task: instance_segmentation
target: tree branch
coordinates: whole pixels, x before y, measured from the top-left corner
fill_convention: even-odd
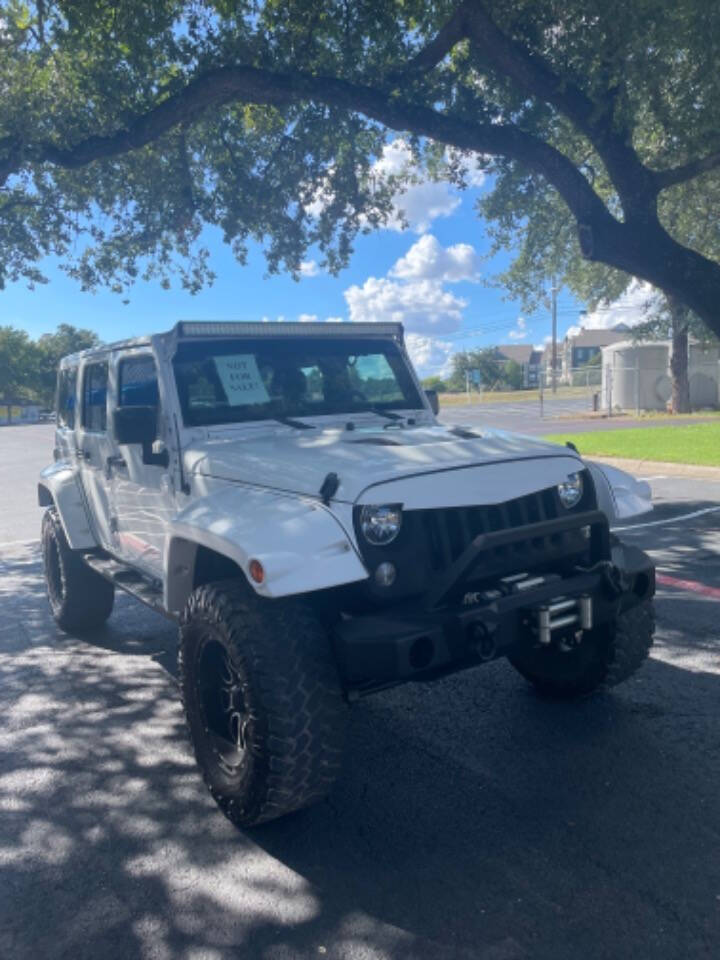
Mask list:
[[[246,65],[211,70],[192,79],[184,88],[130,121],[126,127],[104,136],[92,135],[67,148],[53,143],[22,144],[5,137],[1,145],[6,155],[0,162],[0,177],[20,172],[29,163],[49,163],[72,169],[100,160],[106,160],[146,146],[179,125],[192,123],[207,111],[235,102],[286,106],[317,102],[363,115],[395,131],[410,132],[460,149],[512,158],[546,179],[561,195],[578,224],[579,239],[585,256],[636,275],[682,299],[716,331],[720,331],[717,312],[720,266],[674,240],[653,216],[616,219],[576,166],[556,148],[512,124],[475,123],[446,114],[403,97],[397,89],[385,90],[339,79],[300,72],[279,73]],[[655,173],[641,166],[644,173],[654,179]],[[659,173],[669,180],[678,173]],[[640,214],[648,207],[638,203]],[[708,158],[695,164],[710,164]]]
[[[637,211],[642,217],[653,211],[657,188],[653,174],[644,166],[631,144],[629,133],[613,126],[614,95],[597,104],[570,80],[559,75],[542,55],[532,52],[503,32],[478,0],[466,0],[461,7],[471,42],[488,64],[513,81],[530,96],[541,99],[561,112],[589,139],[603,160],[628,216]]]
[[[509,37],[497,26],[480,2],[464,2],[461,8],[465,25],[472,43],[487,62],[505,76],[513,80],[526,92],[554,106],[564,114],[584,133],[591,139],[597,135],[601,126],[601,120],[595,105],[582,90],[570,81],[557,75],[551,66],[541,55],[532,53],[519,43]]]
[[[503,156],[520,161],[544,177],[557,189],[578,220],[599,218],[615,222],[603,203],[573,163],[554,147],[510,124],[475,124],[402,99],[394,91],[390,93],[337,78],[317,76],[301,73],[279,73],[248,66],[238,66],[213,70],[197,77],[184,88],[147,112],[138,116],[125,128],[106,136],[93,135],[70,147],[62,148],[52,144],[40,144],[25,149],[25,159],[34,162],[46,162],[70,169],[79,168],[97,160],[108,159],[148,145],[176,126],[192,122],[208,109],[236,101],[248,103],[286,105],[310,100],[360,113],[396,131],[409,131],[462,149]]]
[[[686,182],[703,173],[720,167],[720,150],[703,157],[695,159],[685,164],[659,171],[653,171],[658,190],[662,190],[674,185]]]
[[[192,123],[209,108],[221,106],[238,99],[260,104],[280,104],[290,102],[293,98],[289,90],[277,81],[277,76],[269,72],[243,67],[233,68],[227,67],[207,72],[190,81],[187,86],[144,114],[138,116],[125,128],[107,136],[92,135],[69,149],[49,144],[25,151],[29,160],[48,162],[67,168],[82,167],[95,160],[113,157],[142,147],[156,140],[177,125]]]
[[[413,73],[425,73],[430,71],[441,62],[457,43],[467,36],[467,28],[464,4],[461,4],[433,39],[411,59],[402,74]]]

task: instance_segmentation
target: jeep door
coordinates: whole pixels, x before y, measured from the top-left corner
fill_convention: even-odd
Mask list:
[[[169,473],[166,453],[143,449],[141,444],[117,444],[113,433],[114,455],[110,465],[112,479],[111,492],[116,520],[115,552],[119,557],[151,574],[161,576],[165,538],[169,521],[174,511],[174,497]],[[112,406],[123,407],[133,406],[154,408],[157,427],[156,439],[162,444],[162,412],[156,364],[153,354],[145,348],[116,354],[114,360]]]
[[[108,435],[107,401],[109,366],[107,357],[96,359],[88,359],[83,364],[81,374],[80,416],[75,418],[75,452],[82,484],[101,545],[109,550],[113,550],[113,532],[107,460],[112,453],[112,443]]]

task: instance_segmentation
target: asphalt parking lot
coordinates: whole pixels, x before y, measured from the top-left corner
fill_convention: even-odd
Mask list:
[[[360,960],[561,960],[717,958],[720,927],[720,483],[649,474],[657,505],[655,513],[630,524],[624,536],[651,552],[664,579],[657,599],[658,635],[651,659],[634,678],[613,692],[570,705],[547,703],[535,696],[504,661],[424,686],[407,686],[363,701],[353,708],[345,771],[328,802],[280,822],[240,833],[221,816],[205,791],[187,747],[174,679],[175,633],[173,626],[121,595],[107,627],[81,642],[55,630],[44,597],[37,543],[40,511],[34,504],[37,467],[51,459],[52,430],[41,426],[0,429],[0,895],[0,958],[186,958],[190,960],[329,958]]]

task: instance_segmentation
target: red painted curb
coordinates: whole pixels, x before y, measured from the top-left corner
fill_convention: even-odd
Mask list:
[[[720,600],[720,589],[695,581],[680,579],[660,573],[656,573],[656,580],[658,584],[688,591]]]

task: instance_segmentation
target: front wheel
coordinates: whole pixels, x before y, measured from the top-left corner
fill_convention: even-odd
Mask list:
[[[598,689],[616,686],[632,675],[647,657],[652,646],[655,623],[652,601],[647,601],[619,615],[615,623],[605,624],[586,633],[579,644],[566,651],[555,646],[529,649],[513,655],[509,658],[514,667],[542,694],[557,699],[570,699],[586,695]]]
[[[81,556],[70,548],[57,512],[53,506],[43,514],[41,542],[47,593],[53,617],[60,628],[68,633],[81,634],[99,628],[108,618],[112,612],[114,600],[114,586],[85,564]]]
[[[329,791],[341,766],[347,710],[326,632],[307,606],[293,600],[267,600],[257,597],[248,585],[236,580],[199,587],[190,597],[180,627],[179,670],[183,702],[194,752],[210,792],[226,816],[238,825],[247,826],[271,820],[321,800]]]

